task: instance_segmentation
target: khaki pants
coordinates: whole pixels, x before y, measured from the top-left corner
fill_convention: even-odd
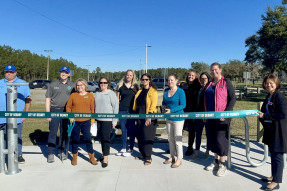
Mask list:
[[[184,123],[184,119],[183,121],[172,121],[167,119],[166,122],[166,128],[167,126],[169,144],[170,152],[171,157],[177,156],[178,157],[176,158],[181,160],[183,157],[182,137],[182,132]]]

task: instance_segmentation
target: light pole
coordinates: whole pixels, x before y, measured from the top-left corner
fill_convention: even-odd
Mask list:
[[[89,81],[89,66],[92,66],[90,65],[86,65],[88,68],[88,80],[86,81]]]
[[[146,51],[146,58],[145,69],[145,73],[147,73],[147,49],[148,47],[152,47],[153,46],[148,46],[147,44],[145,45]]]
[[[48,57],[47,68],[47,80],[49,80],[49,62],[50,56],[50,52],[52,52],[52,50],[43,50],[48,53]]]

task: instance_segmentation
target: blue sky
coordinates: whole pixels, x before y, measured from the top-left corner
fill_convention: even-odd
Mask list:
[[[145,68],[145,44],[152,45],[148,50],[148,68],[178,67],[190,68],[190,62],[204,62],[210,64],[215,61],[225,63],[232,59],[244,60],[246,50],[244,41],[247,37],[254,34],[260,27],[262,22],[261,15],[265,13],[268,6],[281,5],[281,0],[80,0],[0,0],[0,45],[8,45],[15,49],[27,49],[34,53],[47,56],[46,50],[53,50],[50,57],[54,59],[62,57],[85,69],[89,65],[90,72],[98,67],[105,71],[124,71],[128,69],[138,70]]]

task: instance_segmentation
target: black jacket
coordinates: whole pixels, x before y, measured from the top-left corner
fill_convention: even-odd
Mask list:
[[[184,90],[186,97],[186,108],[183,110],[186,112],[195,112],[197,108],[198,93],[201,87],[201,86],[198,80],[196,78],[192,84],[185,83],[180,87]]]
[[[263,126],[264,127],[263,142],[264,143],[270,147],[276,152],[280,152],[287,153],[287,100],[283,93],[278,92],[280,91],[275,91],[271,98],[269,104],[267,99],[269,95],[265,99],[263,104],[261,110],[264,114],[263,118],[259,119]],[[269,113],[266,113],[266,105],[268,105],[268,107]],[[273,123],[269,123],[265,121],[268,120],[272,122]]]

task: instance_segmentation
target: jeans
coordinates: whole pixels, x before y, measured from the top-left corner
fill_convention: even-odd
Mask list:
[[[122,133],[122,149],[126,149],[127,147],[127,133],[128,119],[124,118],[126,119],[120,119],[120,125]],[[123,110],[119,111],[119,114],[128,114],[128,111],[124,111]]]
[[[75,122],[75,125],[73,129],[71,134],[72,142],[72,153],[75,154],[78,152],[78,146],[80,139],[80,132],[82,132],[84,139],[85,145],[86,143],[87,152],[90,153],[94,153],[92,143],[92,139],[90,131],[91,126],[91,122],[90,120],[86,120],[88,121]]]
[[[58,152],[64,152],[64,143],[67,144],[68,136],[68,119],[66,119],[52,118],[51,122],[49,123],[49,127],[48,146],[48,155],[50,154],[54,154],[55,146],[56,148],[57,132],[60,125],[60,135],[58,147]],[[64,110],[65,109],[61,109],[51,108],[50,111],[53,112],[63,112]]]
[[[138,133],[138,126],[135,125],[136,120],[134,119],[128,119],[128,133],[130,146],[130,150],[133,150],[135,143],[135,138],[137,137]]]
[[[17,126],[17,131],[18,143],[17,147],[18,151],[18,156],[21,155],[22,155],[22,135],[23,123],[18,123]],[[7,134],[7,124],[5,123],[1,124],[0,123],[0,128],[4,130],[4,146],[5,150],[7,148],[6,145],[8,145]]]

